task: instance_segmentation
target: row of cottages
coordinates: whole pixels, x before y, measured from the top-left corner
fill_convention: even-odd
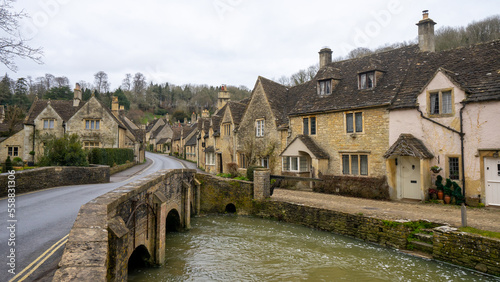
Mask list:
[[[173,130],[169,123],[168,114],[166,117],[154,120],[146,126],[145,135],[146,133],[146,141],[148,147],[149,145],[149,150],[152,151],[164,153],[170,153],[173,135]]]
[[[419,44],[339,62],[332,62],[332,51],[326,47],[319,52],[320,69],[312,81],[289,88],[262,77],[258,78],[249,101],[240,105],[241,119],[235,122],[231,107],[226,105],[211,118],[199,122],[198,165],[213,173],[226,172],[228,162],[236,162],[241,169],[253,164],[269,167],[273,174],[288,174],[311,177],[336,176],[338,181],[349,180],[340,185],[355,185],[364,190],[375,190],[369,195],[397,199],[410,199],[425,200],[438,174],[455,181],[463,187],[468,203],[482,202],[488,205],[500,205],[500,138],[496,134],[496,121],[500,120],[500,40],[446,51],[434,52],[434,23],[425,12],[422,20],[418,24]],[[379,179],[379,187],[366,186],[366,179]],[[442,169],[439,173],[430,172],[433,165]]]
[[[19,157],[26,161],[37,161],[43,154],[44,145],[47,140],[54,137],[59,138],[67,134],[77,134],[80,138],[84,149],[99,148],[130,148],[134,150],[135,162],[143,162],[145,158],[144,144],[145,136],[144,132],[123,114],[123,108],[120,109],[117,97],[113,97],[111,110],[105,106],[93,95],[87,102],[82,102],[82,91],[77,83],[73,100],[46,100],[36,99],[25,117],[23,129],[11,136],[0,142],[0,158],[9,156],[14,157]],[[29,152],[35,152],[34,156]]]

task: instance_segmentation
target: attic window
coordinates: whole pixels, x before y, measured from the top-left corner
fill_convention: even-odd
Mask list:
[[[369,71],[371,72],[367,72],[359,74],[358,80],[359,84],[359,89],[370,89],[374,87],[375,85],[375,72],[373,71]]]
[[[322,80],[318,81],[318,95],[322,96],[326,95],[330,95],[332,91],[332,80],[330,79],[326,79],[328,80]]]

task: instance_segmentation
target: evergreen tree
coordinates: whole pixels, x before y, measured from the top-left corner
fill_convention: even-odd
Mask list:
[[[74,98],[74,94],[68,86],[64,86],[60,87],[54,87],[49,90],[44,96],[44,99],[59,100],[71,100]]]

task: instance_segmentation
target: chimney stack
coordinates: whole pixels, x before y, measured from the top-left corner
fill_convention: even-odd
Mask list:
[[[77,108],[82,100],[82,92],[79,83],[76,83],[74,91],[74,97],[73,106]]]
[[[226,85],[222,85],[220,90],[218,94],[218,103],[217,110],[219,110],[226,105],[227,102],[230,101],[230,94],[227,89],[227,87]]]
[[[425,52],[435,52],[435,45],[434,26],[436,22],[429,18],[428,10],[423,10],[423,19],[419,21],[416,25],[418,26],[418,39],[420,51]]]
[[[324,48],[322,48],[319,52],[319,67],[320,69],[324,67],[326,65],[332,62],[332,51],[330,48],[326,47]]]
[[[112,105],[111,109],[114,114],[117,115],[119,112],[119,103],[118,98],[117,96],[113,96],[112,99]]]

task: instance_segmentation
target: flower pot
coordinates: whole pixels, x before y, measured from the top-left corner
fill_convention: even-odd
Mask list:
[[[439,190],[437,194],[439,200],[443,200],[444,193],[442,192],[444,191]]]
[[[444,200],[445,204],[449,204],[451,200],[451,197],[448,195],[444,195]]]

